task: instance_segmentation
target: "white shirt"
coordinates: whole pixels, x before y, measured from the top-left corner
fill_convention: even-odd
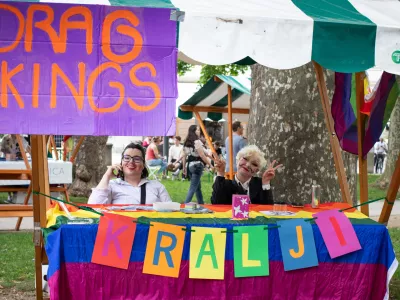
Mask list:
[[[141,194],[141,185],[146,184],[146,204],[151,204],[155,202],[171,202],[170,196],[164,186],[159,182],[154,180],[142,179],[137,187],[133,186],[119,178],[110,181],[107,189],[103,189],[93,188],[92,193],[89,198],[88,204],[140,204]]]
[[[386,153],[387,149],[387,146],[385,142],[380,142],[380,141],[375,144],[375,149],[376,153],[380,154],[382,153]]]
[[[171,163],[172,159],[179,160],[181,152],[183,148],[183,146],[181,145],[178,146],[174,145],[172,146],[171,146],[169,150],[168,163]]]
[[[249,186],[250,180],[253,178],[251,178],[247,181],[245,183],[241,183],[238,179],[236,175],[235,176],[235,180],[238,184],[239,185],[247,192],[247,195],[249,195]]]

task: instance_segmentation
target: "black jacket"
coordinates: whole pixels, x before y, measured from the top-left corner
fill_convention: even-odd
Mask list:
[[[232,204],[232,195],[237,194],[245,195],[246,191],[235,181],[229,180],[221,176],[217,176],[215,181],[213,185],[213,190],[212,194],[211,199],[212,204]],[[271,190],[262,190],[262,179],[258,177],[252,177],[249,184],[249,193],[250,199],[252,204],[273,204],[273,195]]]

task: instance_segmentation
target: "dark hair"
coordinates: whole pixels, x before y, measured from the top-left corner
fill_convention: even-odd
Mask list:
[[[155,143],[159,141],[160,141],[160,137],[156,136],[152,138],[152,141]]]
[[[236,121],[232,124],[232,128],[233,132],[235,132],[241,127],[241,123],[240,121]]]
[[[181,137],[179,136],[175,136],[175,140],[176,139],[179,141],[181,141]]]
[[[145,150],[143,146],[139,143],[132,142],[126,146],[123,151],[121,157],[121,166],[122,164],[122,159],[126,150],[129,149],[136,149],[140,151],[142,155],[143,160],[144,168],[141,175],[141,178],[146,178],[149,176],[149,172],[145,163]],[[124,180],[124,176],[122,172],[122,180]]]
[[[214,145],[220,147],[221,145],[222,144],[218,141],[216,141],[215,140]]]
[[[188,130],[188,134],[185,140],[184,146],[190,148],[194,148],[194,142],[199,139],[199,138],[196,133],[196,131],[198,127],[197,125],[191,125]]]

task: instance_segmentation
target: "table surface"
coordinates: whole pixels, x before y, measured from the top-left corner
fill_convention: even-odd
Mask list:
[[[189,279],[188,273],[189,265],[190,231],[186,232],[184,248],[179,278],[174,278],[144,274],[142,270],[147,241],[149,225],[138,223],[128,270],[123,270],[90,263],[97,231],[97,224],[87,225],[74,225],[66,224],[66,214],[56,205],[48,211],[48,223],[44,233],[49,261],[48,275],[51,295],[56,295],[54,299],[134,299],[139,296],[143,299],[184,299],[188,298],[205,299],[310,299],[314,298],[327,299],[381,299],[385,297],[388,280],[397,268],[397,263],[387,228],[353,209],[344,212],[352,223],[363,249],[335,259],[331,259],[317,225],[312,225],[319,263],[319,267],[290,271],[284,271],[278,233],[277,229],[268,230],[269,260],[270,275],[266,277],[235,278],[233,259],[233,233],[227,233],[225,260],[225,279],[221,280]],[[231,206],[218,205],[208,206],[215,213],[203,215],[186,215],[180,212],[168,213],[139,211],[135,212],[113,212],[137,218],[145,222],[155,221],[178,225],[216,227],[231,229],[233,226],[271,224],[289,217],[268,217],[259,212],[273,209],[272,205],[250,205],[250,219],[243,221],[231,220]],[[294,218],[311,218],[312,214],[323,210],[348,208],[347,203],[322,204],[318,210],[307,206],[301,209],[289,207],[290,211],[296,212]],[[97,214],[69,207],[71,215],[78,218],[90,218],[95,224],[99,221]],[[108,208],[101,205],[91,205],[95,207]]]

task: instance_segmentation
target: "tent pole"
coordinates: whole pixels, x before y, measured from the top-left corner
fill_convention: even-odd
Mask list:
[[[228,122],[229,142],[229,165],[230,163],[229,172],[229,179],[233,180],[234,179],[233,164],[233,136],[232,127],[233,123],[232,116],[232,90],[230,85],[228,85]]]
[[[361,107],[364,102],[364,75],[361,71],[356,74],[356,93],[357,115],[358,143],[358,153],[359,173],[360,195],[360,204],[365,203],[368,199],[368,181],[367,158],[363,156],[363,145],[365,133],[365,115],[360,113]],[[364,204],[361,208],[361,212],[367,216],[369,216],[369,206]]]
[[[34,228],[33,239],[35,247],[35,262],[36,284],[36,299],[43,299],[42,282],[43,275],[42,272],[42,263],[45,258],[42,256],[44,247],[41,229],[42,228],[46,227],[46,211],[50,204],[49,200],[44,196],[33,194],[33,204]],[[32,135],[31,150],[32,148],[32,181],[33,191],[37,191],[49,195],[50,193],[49,178],[48,169],[47,152],[46,137],[43,135]]]
[[[76,157],[83,142],[85,137],[83,136],[81,136],[79,140],[77,145],[75,147],[71,156],[70,161],[70,162],[74,163]]]
[[[393,172],[390,184],[387,192],[387,196],[386,197],[387,201],[385,201],[379,219],[379,223],[381,223],[386,224],[389,220],[390,216],[393,206],[393,204],[389,204],[388,202],[394,202],[396,198],[397,192],[399,190],[400,184],[400,154],[399,154],[394,172]]]
[[[208,145],[212,152],[213,153],[216,155],[217,155],[216,151],[211,141],[211,139],[207,132],[204,124],[202,119],[200,115],[196,110],[195,113],[194,111],[197,121],[198,121],[204,135],[206,139]]]
[[[325,122],[328,132],[332,151],[336,170],[341,191],[342,197],[343,202],[353,205],[348,184],[347,177],[345,172],[343,160],[338,140],[335,134],[333,118],[332,119],[331,109],[328,97],[327,91],[326,84],[323,73],[323,68],[317,63],[313,61],[316,77],[323,109],[325,118]]]

